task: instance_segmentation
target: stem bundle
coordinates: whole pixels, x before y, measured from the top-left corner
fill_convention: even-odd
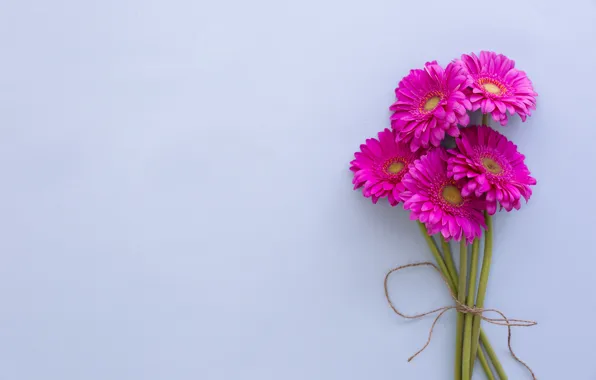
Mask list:
[[[470,318],[467,351],[466,355],[463,347],[465,324],[466,317],[473,317],[469,314],[458,313],[457,319],[456,336],[455,364],[454,369],[455,380],[461,380],[464,373],[469,374],[468,380],[471,378],[472,368],[477,357],[489,380],[495,379],[489,364],[490,359],[500,379],[507,380],[507,376],[486,335],[478,322],[478,337],[476,341],[476,349],[472,352],[472,347],[474,339],[474,319]],[[442,255],[437,245],[431,236],[429,236],[424,225],[420,223],[419,227],[435,259],[440,270],[446,278],[453,293],[458,295],[458,302],[474,307],[473,295],[475,291],[476,274],[471,272],[470,277],[474,277],[474,282],[470,281],[471,289],[468,289],[468,249],[464,240],[460,246],[460,276],[455,266],[449,243],[441,238]],[[477,267],[479,244],[477,239],[472,246],[476,245],[476,263],[473,267]],[[467,358],[467,368],[465,372],[463,366],[464,354]],[[482,346],[486,351],[486,355],[480,347]],[[474,261],[474,252],[471,260]],[[481,272],[481,282],[483,275]]]

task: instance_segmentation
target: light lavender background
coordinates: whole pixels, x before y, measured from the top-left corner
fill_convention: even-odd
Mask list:
[[[487,303],[515,317],[539,320],[539,327],[515,330],[514,347],[543,380],[595,380],[596,298],[595,253],[589,238],[596,228],[595,207],[596,2],[590,1],[335,1],[52,0],[1,0],[0,5],[0,260],[0,380],[156,380],[451,379],[455,314],[445,315],[428,350],[409,365],[405,360],[425,342],[431,318],[406,323],[388,309],[382,290],[383,275],[393,266],[430,258],[416,227],[399,208],[373,204],[351,190],[348,163],[361,141],[387,126],[395,84],[411,69],[435,58],[443,64],[462,53],[490,49],[508,54],[530,75],[540,95],[536,114],[523,126],[516,117],[504,132],[518,144],[539,183],[531,202],[519,212],[496,217],[495,257]],[[418,312],[450,302],[438,278],[422,270],[394,278],[391,285],[397,302],[408,312]],[[523,368],[508,357],[505,328],[487,326],[487,330],[512,380],[529,379]]]

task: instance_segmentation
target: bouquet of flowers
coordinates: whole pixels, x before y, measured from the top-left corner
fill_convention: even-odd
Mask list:
[[[435,61],[426,63],[423,69],[414,69],[398,83],[395,102],[391,107],[391,129],[382,130],[376,138],[367,139],[351,162],[354,189],[362,189],[362,194],[376,204],[383,197],[393,206],[401,205],[410,212],[410,219],[418,223],[437,264],[426,262],[401,266],[390,271],[385,278],[385,292],[390,305],[396,313],[405,318],[418,318],[431,314],[437,314],[433,327],[444,313],[454,308],[457,312],[454,380],[471,380],[476,357],[489,379],[507,379],[505,372],[481,327],[481,321],[507,326],[509,333],[509,348],[513,356],[528,369],[532,377],[536,378],[531,369],[512,352],[511,345],[511,326],[533,326],[535,322],[508,318],[498,310],[484,308],[492,255],[493,230],[491,217],[498,210],[520,210],[522,199],[529,200],[536,181],[531,175],[516,145],[490,126],[490,122],[504,126],[508,123],[508,115],[518,114],[524,122],[536,105],[536,94],[526,73],[516,69],[514,61],[501,54],[483,51],[478,54],[467,54],[443,67]],[[453,305],[412,316],[398,311],[389,298],[387,282],[390,275],[400,270],[419,266],[432,266],[441,274],[454,299]],[[449,245],[452,240],[460,242],[458,271]],[[470,125],[470,111],[482,111],[482,125]],[[480,261],[480,241],[484,234],[484,253]],[[432,327],[427,343],[411,360],[426,348],[432,337]],[[487,317],[489,312],[496,313],[496,318]]]

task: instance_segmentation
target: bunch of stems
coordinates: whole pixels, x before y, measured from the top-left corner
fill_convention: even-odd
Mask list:
[[[479,248],[479,243],[477,239],[472,245],[471,260],[468,260],[468,247],[464,240],[460,246],[460,269],[458,274],[449,244],[441,237],[441,250],[433,238],[429,236],[423,224],[419,224],[422,233],[435,259],[440,270],[446,278],[451,289],[458,297],[459,302],[468,306],[482,308],[484,304],[492,251],[492,225],[490,216],[486,215],[488,229],[486,234],[485,251],[480,277],[480,282],[475,303],[474,300],[477,269]],[[470,380],[476,357],[478,359],[488,379],[492,380],[496,379],[507,380],[508,378],[492,346],[480,325],[480,317],[469,314],[458,313],[456,332],[456,341],[454,375],[454,380]],[[493,372],[493,368],[497,376]]]

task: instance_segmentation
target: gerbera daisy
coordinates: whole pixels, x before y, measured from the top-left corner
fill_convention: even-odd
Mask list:
[[[413,153],[405,144],[397,142],[395,132],[387,129],[378,134],[379,139],[367,139],[365,144],[360,145],[361,151],[354,154],[355,158],[351,163],[350,170],[354,172],[353,184],[355,190],[363,186],[363,196],[372,198],[373,203],[377,203],[380,198],[387,197],[393,207],[400,202],[403,189],[402,178],[407,171],[411,163],[419,157],[423,152]]]
[[[481,236],[482,231],[481,227],[486,228],[483,215],[484,202],[472,195],[465,196],[461,191],[461,183],[447,176],[447,152],[442,148],[436,148],[415,162],[402,181],[406,188],[402,195],[404,203],[404,208],[411,211],[410,219],[419,221],[425,224],[429,234],[441,233],[446,240],[454,239],[459,241],[463,237],[470,243],[476,238]]]
[[[469,84],[469,80],[461,65],[450,63],[445,70],[434,61],[426,63],[423,70],[419,69],[411,70],[410,74],[402,79],[395,91],[397,100],[389,109],[394,112],[391,118],[392,127],[396,130],[398,140],[410,144],[411,151],[415,151],[422,147],[439,146],[446,133],[452,136],[459,136],[458,123],[464,126],[469,123],[469,117],[466,111],[471,109],[471,104],[463,92]]]
[[[531,186],[536,184],[536,180],[532,177],[524,162],[525,157],[517,151],[517,146],[510,141],[504,136],[487,126],[473,126],[462,130],[461,138],[455,139],[459,150],[450,150],[451,156],[448,161],[448,175],[457,180],[461,180],[466,183],[462,189],[462,196],[473,194],[477,196],[485,195],[488,213],[492,215],[496,212],[497,202],[508,211],[521,208],[521,196],[528,200],[532,193]]]
[[[504,126],[508,121],[506,110],[512,115],[517,113],[524,122],[531,111],[536,109],[536,98],[537,94],[533,89],[532,83],[525,73],[514,68],[515,62],[504,55],[486,51],[482,51],[479,56],[462,54],[461,61],[456,61],[463,66],[468,73],[472,82],[471,89],[467,93],[472,104],[474,110],[481,109],[483,113],[492,115],[493,119]]]

